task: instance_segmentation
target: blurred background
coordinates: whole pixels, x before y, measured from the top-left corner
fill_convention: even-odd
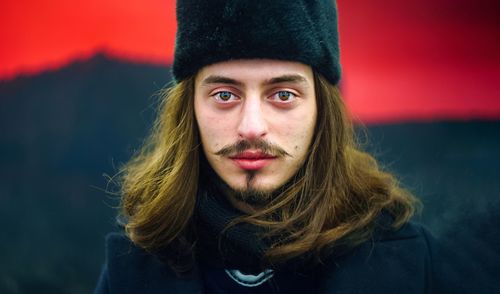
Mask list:
[[[175,4],[173,0],[107,0],[63,1],[5,0],[0,2],[0,221],[2,227],[0,241],[0,293],[90,293],[95,285],[104,257],[104,237],[107,232],[116,230],[115,221],[117,197],[104,192],[117,188],[108,185],[109,179],[140,145],[152,123],[159,90],[169,83],[175,36]],[[500,278],[500,2],[493,0],[338,0],[343,71],[342,90],[353,119],[368,131],[360,137],[364,147],[375,154],[385,168],[396,173],[403,184],[416,194],[424,203],[424,211],[415,218],[426,224],[439,240],[454,247],[463,261],[497,284]]]

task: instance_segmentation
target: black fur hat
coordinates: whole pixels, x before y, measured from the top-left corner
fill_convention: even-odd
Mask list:
[[[194,75],[203,67],[215,63],[228,60],[261,58],[297,61],[309,65],[316,71],[320,73],[333,84],[337,84],[340,78],[339,53],[336,4],[334,0],[177,0],[177,20],[178,24],[173,72],[175,79],[179,81]]]

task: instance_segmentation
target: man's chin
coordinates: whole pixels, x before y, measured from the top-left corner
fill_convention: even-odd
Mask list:
[[[244,181],[240,182],[222,181],[225,187],[224,189],[227,195],[239,202],[242,202],[255,207],[260,207],[268,205],[283,189],[284,185],[279,186],[273,185],[266,185],[267,183],[262,182],[260,178],[257,176],[250,179],[247,177]]]
[[[240,187],[230,187],[229,194],[236,200],[247,204],[252,206],[259,207],[265,206],[271,202],[277,195],[281,189],[274,187],[263,187],[255,185],[254,186]]]
[[[272,200],[273,196],[272,192],[263,191],[254,189],[244,189],[246,190],[233,191],[232,195],[235,200],[242,202],[254,207],[261,207],[266,205]]]

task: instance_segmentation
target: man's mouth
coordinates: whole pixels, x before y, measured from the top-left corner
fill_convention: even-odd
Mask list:
[[[244,170],[248,170],[252,171],[262,169],[273,161],[277,158],[277,156],[265,153],[261,151],[257,150],[247,150],[237,154],[233,156],[228,157],[239,167]]]

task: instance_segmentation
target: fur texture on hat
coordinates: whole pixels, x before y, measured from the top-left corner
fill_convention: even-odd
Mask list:
[[[340,78],[339,52],[336,2],[332,0],[177,0],[177,19],[178,27],[177,31],[173,73],[176,80],[180,81],[194,75],[204,66],[223,61],[239,59],[272,59],[296,61],[309,65],[316,71],[320,73],[333,84],[337,84]]]

